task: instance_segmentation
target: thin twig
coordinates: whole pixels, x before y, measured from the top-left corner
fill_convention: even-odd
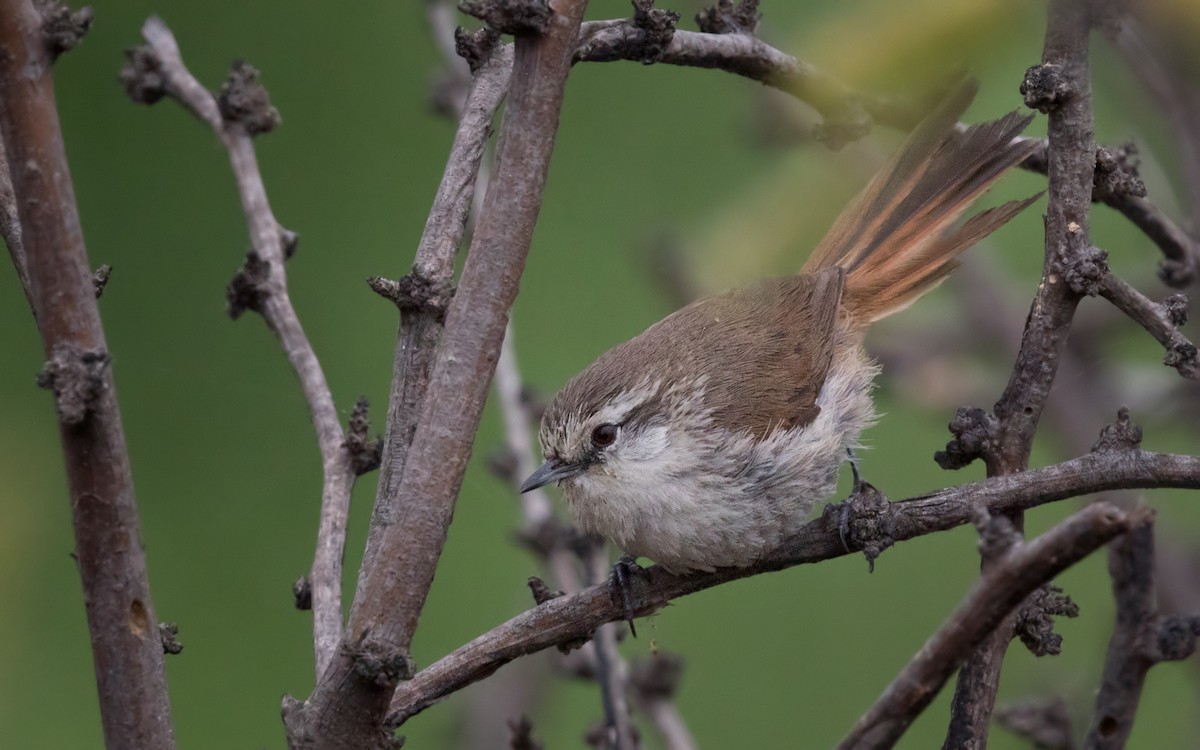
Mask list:
[[[616,623],[607,623],[597,629],[593,639],[595,660],[595,679],[599,684],[605,715],[605,729],[609,740],[605,746],[611,750],[636,750],[636,744],[630,719],[627,692],[627,668],[618,651],[617,636],[621,626]],[[607,580],[609,569],[609,559],[606,553],[607,545],[599,543],[591,545],[582,556],[591,584],[603,583]]]
[[[783,91],[813,107],[826,119],[815,134],[835,147],[867,135],[874,123],[909,131],[929,107],[857,91],[818,67],[767,44],[752,33],[697,33],[671,28],[669,35],[660,25],[638,24],[639,17],[588,22],[582,26],[576,60],[591,62],[627,60],[723,70]],[[1122,192],[1100,191],[1094,198],[1122,213],[1159,246],[1167,261],[1163,269],[1164,280],[1180,287],[1191,282],[1200,268],[1200,244],[1146,198]],[[1021,167],[1046,175],[1047,159],[1044,149],[1030,156]],[[931,105],[938,100],[933,95],[927,104]]]
[[[251,264],[266,264],[266,273],[250,281],[259,297],[252,307],[262,314],[269,328],[274,332],[299,380],[311,412],[323,465],[322,499],[316,551],[311,572],[314,645],[316,674],[321,676],[342,636],[341,579],[350,496],[356,475],[328,383],[288,295],[284,256],[295,237],[281,229],[271,210],[252,142],[253,128],[241,120],[223,116],[217,99],[201,85],[184,65],[177,43],[167,25],[154,16],[146,21],[142,31],[166,91],[214,130],[228,151],[247,223],[253,250],[245,271],[248,276]]]
[[[1152,39],[1139,20],[1133,17],[1134,6],[1130,6],[1115,19],[1115,28],[1109,27],[1111,41],[1163,112],[1175,133],[1175,143],[1180,151],[1179,162],[1189,193],[1193,231],[1200,225],[1200,132],[1195,125],[1200,114],[1200,93],[1187,77],[1172,69],[1160,42]],[[1157,237],[1140,223],[1143,228],[1161,247],[1167,260],[1162,270],[1165,280],[1179,287],[1195,281],[1200,272],[1200,243],[1187,233],[1169,224],[1159,224],[1170,229],[1163,237]],[[1144,209],[1148,216],[1160,212],[1148,204]],[[1109,4],[1109,11],[1122,7],[1117,4]]]
[[[649,716],[657,729],[666,750],[697,750],[698,745],[673,701],[681,674],[683,662],[679,656],[658,652],[648,659],[635,662],[628,680],[638,709]]]
[[[4,150],[0,146],[0,236],[6,244],[24,294],[32,312],[36,315],[36,308],[31,287],[27,260],[9,166]]]
[[[1086,455],[1063,463],[996,477],[889,504],[876,496],[870,505],[856,509],[851,546],[861,548],[868,540],[881,546],[970,523],[977,507],[996,513],[1013,513],[1050,502],[1106,490],[1145,487],[1183,487],[1200,490],[1200,457],[1129,450]],[[623,603],[613,600],[609,585],[592,586],[576,594],[551,599],[471,641],[420,672],[397,689],[388,722],[396,726],[450,694],[489,675],[509,661],[543,649],[585,638],[601,624],[625,618]],[[804,526],[787,544],[752,566],[675,577],[656,565],[634,579],[631,592],[638,617],[650,615],[677,598],[730,581],[848,554],[839,534],[839,511],[829,512]]]
[[[1154,303],[1127,282],[1108,271],[1100,282],[1099,293],[1146,330],[1166,349],[1164,363],[1175,368],[1182,376],[1191,380],[1200,379],[1200,356],[1195,345],[1186,338],[1178,329],[1186,314],[1187,299],[1181,295],[1173,296],[1166,305]]]
[[[892,747],[918,714],[931,703],[947,680],[972,649],[1032,592],[1115,536],[1135,526],[1149,523],[1150,513],[1125,513],[1108,503],[1096,503],[1086,507],[1032,541],[1019,544],[989,567],[958,606],[897,676],[838,746],[839,750],[869,750]]]
[[[163,645],[149,585],[146,561],[140,537],[134,488],[105,337],[97,304],[55,100],[51,68],[53,52],[43,35],[42,18],[29,0],[0,0],[0,126],[19,218],[24,247],[27,282],[47,361],[41,382],[55,394],[75,535],[74,557],[81,578],[106,747],[169,750],[175,747],[163,660]],[[9,238],[11,251],[20,247]]]

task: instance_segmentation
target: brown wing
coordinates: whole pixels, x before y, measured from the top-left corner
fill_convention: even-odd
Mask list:
[[[747,430],[762,437],[778,429],[789,429],[809,424],[821,410],[816,401],[827,377],[833,354],[835,328],[845,275],[837,268],[765,281],[721,298],[722,306],[754,311],[726,333],[725,340],[752,342],[749,347],[727,347],[714,341],[711,372],[722,374],[709,380],[706,392],[716,423],[732,431]]]
[[[610,370],[605,377],[618,382],[636,382],[633,369],[651,368],[664,374],[667,380],[685,380],[705,372],[705,400],[716,424],[734,432],[749,431],[759,436],[809,423],[820,413],[816,402],[832,360],[834,332],[845,274],[840,268],[827,268],[817,273],[765,280],[726,294],[697,301],[656,324],[641,335],[606,354],[592,369]],[[610,367],[627,371],[613,379]]]
[[[687,382],[705,374],[704,399],[715,423],[729,430],[761,435],[810,423],[820,411],[816,401],[830,368],[845,271],[833,266],[814,273],[761,281],[750,287],[697,301],[655,324],[640,335],[609,350],[562,388],[551,405],[551,411],[568,405],[584,414],[593,413],[619,394],[646,382],[662,380],[661,399],[672,384]],[[642,406],[642,411],[655,414],[663,406],[657,399]]]

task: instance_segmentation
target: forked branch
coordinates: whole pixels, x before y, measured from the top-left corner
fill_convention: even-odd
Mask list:
[[[321,676],[342,634],[341,578],[350,495],[357,474],[327,381],[288,295],[285,262],[294,249],[297,237],[280,226],[271,210],[251,138],[272,128],[278,123],[278,113],[270,105],[265,91],[257,81],[257,72],[243,63],[237,63],[219,96],[214,96],[187,70],[172,32],[159,18],[151,17],[142,28],[147,45],[130,51],[130,62],[122,74],[127,91],[135,101],[150,104],[167,94],[212,128],[228,152],[248,226],[252,249],[229,288],[230,313],[234,318],[247,308],[259,312],[278,339],[299,380],[313,419],[323,467],[322,499],[316,551],[310,577],[316,674]]]

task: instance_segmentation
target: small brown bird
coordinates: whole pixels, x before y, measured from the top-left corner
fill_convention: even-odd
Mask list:
[[[955,126],[977,89],[970,80],[956,87],[847,207],[797,275],[761,281],[746,288],[694,302],[605,353],[563,387],[544,414],[539,435],[545,461],[522,485],[522,492],[556,481],[583,530],[605,537],[633,557],[646,556],[674,573],[752,564],[800,529],[816,501],[833,493],[839,468],[875,416],[870,392],[878,369],[863,349],[868,325],[905,307],[934,287],[955,268],[962,253],[1040,197],[1005,204],[956,223],[972,202],[998,178],[1037,149],[1037,143],[1015,138],[1033,118],[1015,113],[959,131]]]

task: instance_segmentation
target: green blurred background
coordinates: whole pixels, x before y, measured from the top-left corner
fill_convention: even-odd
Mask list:
[[[101,304],[130,448],[158,616],[179,624],[184,654],[167,659],[172,702],[180,747],[284,747],[279,698],[307,695],[313,682],[309,615],[292,608],[290,586],[311,563],[320,493],[320,465],[305,404],[275,340],[252,314],[232,324],[224,314],[224,288],[249,243],[225,156],[214,136],[170,101],[147,110],[126,101],[116,76],[145,16],[159,13],[173,29],[192,72],[215,88],[237,56],[259,67],[285,125],[257,143],[275,213],[303,239],[288,269],[293,299],[345,416],[360,393],[370,398],[378,427],[385,405],[396,327],[395,309],[367,290],[365,277],[407,272],[454,128],[427,106],[432,80],[442,66],[419,3],[100,1],[92,34],[57,64],[59,104],[91,262],[115,267]],[[631,336],[672,308],[654,273],[655,249],[669,237],[697,286],[714,288],[794,268],[899,135],[885,131],[841,151],[763,142],[782,118],[813,116],[751,83],[723,73],[618,63],[580,66],[572,74],[544,205],[514,317],[518,350],[527,382],[548,393],[610,345]],[[631,659],[661,647],[687,658],[678,706],[705,747],[826,747],[834,744],[950,611],[977,576],[975,533],[962,529],[890,549],[870,576],[861,557],[850,557],[729,585],[681,600],[638,628],[643,637],[622,647]],[[100,748],[101,734],[52,401],[34,386],[42,349],[13,273],[0,272],[0,561],[0,734],[9,748]],[[965,68],[983,81],[969,119],[992,118],[1018,106],[1021,74],[1040,58],[1045,6],[1031,2],[765,2],[761,33],[775,44],[873,91],[918,94]],[[878,327],[873,343],[890,352],[922,337],[932,361],[898,366],[880,380],[881,424],[867,433],[866,476],[896,498],[980,477],[979,466],[948,476],[932,463],[956,404],[990,406],[1004,385],[1017,341],[989,342],[983,356],[964,358],[952,341],[939,350],[930,330],[972,337],[958,308],[965,288],[954,279],[909,312]],[[502,443],[495,406],[489,404],[435,583],[413,646],[421,666],[531,605],[525,581],[537,564],[510,540],[520,518],[510,489],[487,473],[483,459]],[[1082,323],[1095,334],[1083,367],[1059,380],[1059,392],[1103,380],[1105,393],[1059,441],[1051,425],[1038,443],[1034,462],[1054,461],[1089,443],[1124,401],[1146,428],[1149,449],[1197,451],[1175,391],[1179,381],[1150,337],[1085,300]],[[1105,652],[1113,608],[1101,554],[1061,577],[1084,614],[1061,624],[1064,654],[1039,661],[1015,645],[1006,664],[1000,702],[1060,693],[1084,728]],[[1108,144],[1136,137],[1153,199],[1179,217],[1177,152],[1154,106],[1107,43],[1095,39],[1097,137]],[[537,734],[552,748],[580,746],[583,729],[602,715],[594,685],[548,675],[554,657],[542,654],[492,679],[534,681],[536,698],[528,708]],[[1041,267],[1040,203],[973,254],[978,275],[996,287],[1018,331]],[[1151,672],[1133,747],[1194,748],[1197,729],[1195,665],[1165,665]],[[413,747],[506,747],[502,730],[483,721],[490,692],[475,687],[416,718],[403,728]],[[1102,206],[1095,211],[1093,239],[1113,253],[1113,265],[1157,299],[1168,292],[1152,276],[1159,252],[1121,218]],[[1154,493],[1161,529],[1186,540],[1200,535],[1194,497]],[[376,481],[373,473],[358,484],[347,557],[351,591]],[[945,729],[947,693],[906,734],[902,747],[939,747]],[[986,199],[991,202],[1038,191],[1044,179],[1016,173]],[[1029,515],[1030,534],[1044,529],[1075,507],[1066,502]],[[593,2],[589,18],[626,16],[625,2]],[[699,2],[676,2],[688,29]],[[996,729],[993,748],[1026,746]]]

